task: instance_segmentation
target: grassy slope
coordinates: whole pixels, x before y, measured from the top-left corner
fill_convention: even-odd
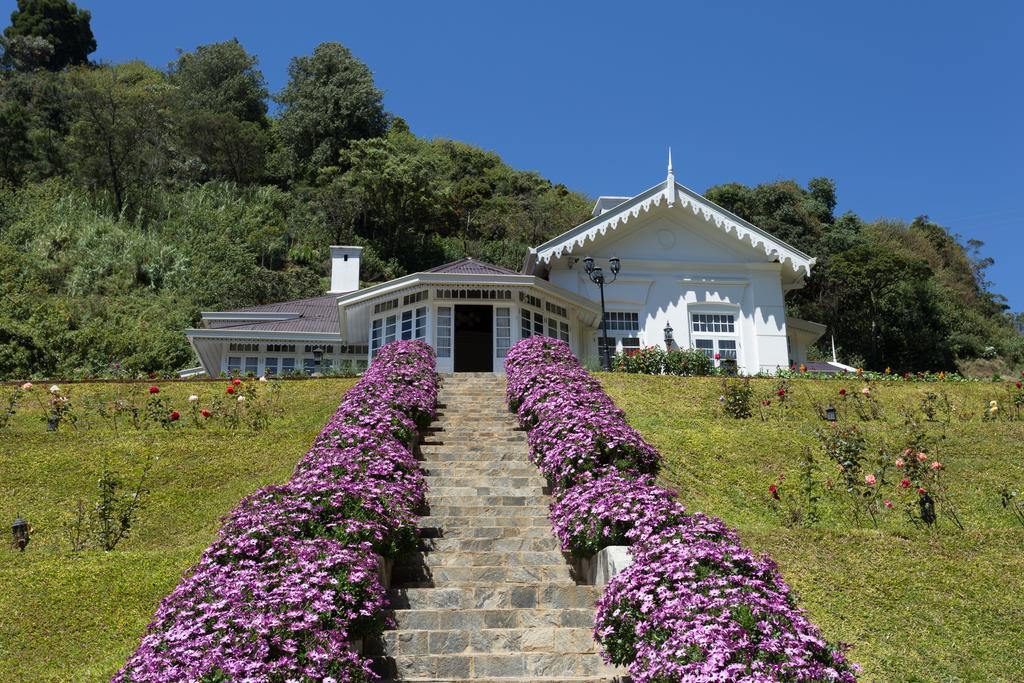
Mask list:
[[[27,401],[8,429],[0,434],[0,518],[8,541],[10,521],[19,513],[33,524],[36,533],[24,554],[0,547],[0,681],[107,680],[120,666],[136,644],[160,599],[167,594],[214,536],[220,516],[260,485],[285,480],[353,380],[325,380],[283,383],[279,404],[285,408],[264,433],[216,428],[198,430],[187,425],[185,396],[194,392],[205,399],[223,391],[221,383],[166,384],[161,394],[186,415],[172,434],[156,426],[142,433],[122,429],[118,436],[95,416],[77,430],[63,426],[57,434],[47,434],[35,402]],[[63,529],[64,511],[79,497],[94,496],[104,451],[122,472],[129,473],[147,449],[159,456],[150,478],[151,497],[134,534],[112,552],[90,551],[75,555],[68,552]],[[82,406],[88,396],[146,390],[145,385],[73,385],[72,400]]]
[[[664,481],[678,490],[689,509],[716,514],[739,529],[747,544],[774,557],[802,604],[830,639],[853,643],[852,659],[861,663],[865,680],[902,681],[1024,680],[1024,531],[999,504],[998,487],[1006,481],[1024,488],[1024,459],[1021,454],[1024,421],[981,422],[981,411],[990,399],[1003,399],[1006,389],[988,384],[954,385],[885,385],[874,390],[884,409],[883,421],[863,424],[874,443],[897,443],[903,421],[900,408],[918,406],[926,390],[945,391],[966,420],[954,419],[936,453],[943,463],[967,531],[946,527],[936,536],[915,530],[895,512],[885,518],[879,530],[857,527],[834,497],[823,500],[823,520],[816,528],[788,528],[769,506],[768,486],[783,472],[790,487],[795,484],[800,453],[805,446],[817,447],[814,428],[821,425],[813,407],[837,399],[838,382],[791,381],[791,406],[784,417],[776,410],[766,423],[756,416],[740,422],[726,417],[717,409],[721,388],[718,380],[604,375],[604,385],[632,422],[665,455]],[[755,396],[773,394],[774,381],[756,380]],[[940,425],[928,424],[928,434],[937,438],[944,432]],[[851,381],[846,387],[852,392],[862,386]]]

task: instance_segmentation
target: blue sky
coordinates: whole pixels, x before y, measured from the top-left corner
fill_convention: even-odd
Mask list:
[[[532,169],[590,195],[635,193],[663,179],[667,146],[672,145],[677,179],[698,191],[720,182],[756,183],[784,178],[834,177],[839,187],[840,211],[853,210],[865,217],[911,218],[925,213],[964,236],[985,241],[984,255],[997,259],[989,277],[1015,310],[1024,310],[1024,192],[1024,41],[1019,40],[1024,8],[1016,3],[864,2],[711,3],[425,2],[356,3],[181,0],[170,3],[81,0],[91,12],[99,48],[94,58],[116,62],[137,57],[160,67],[175,58],[175,50],[236,37],[259,59],[273,91],[284,85],[288,61],[324,41],[341,41],[373,69],[388,110],[405,118],[418,135],[456,138],[495,151],[516,168]],[[0,0],[4,17],[15,5],[14,0]]]

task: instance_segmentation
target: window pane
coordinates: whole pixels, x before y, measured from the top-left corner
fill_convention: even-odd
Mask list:
[[[282,374],[288,374],[294,372],[295,368],[295,358],[291,357],[286,357],[281,359],[281,366]]]
[[[227,360],[227,372],[241,372],[241,357],[229,356]]]
[[[416,309],[415,314],[415,331],[414,338],[420,340],[426,340],[427,314],[427,307],[421,307]]]
[[[397,316],[391,315],[386,318],[385,320],[384,343],[386,344],[396,340]]]
[[[270,375],[277,374],[278,370],[278,357],[266,357],[264,361],[264,375]]]
[[[308,374],[312,374],[316,370],[315,361],[313,358],[303,358],[303,371]]]
[[[567,343],[569,340],[569,327],[568,323],[562,322],[560,324],[560,331],[559,338]]]
[[[503,359],[506,355],[511,343],[511,316],[509,308],[500,307],[495,309],[496,342],[495,347],[495,356]]]
[[[553,318],[549,317],[547,321],[548,336],[552,338],[558,338],[558,321]]]
[[[251,373],[254,375],[258,372],[258,357],[245,357],[245,370],[246,374]]]
[[[531,316],[530,312],[526,310],[521,310],[521,339],[529,338],[532,334],[531,321]]]
[[[437,310],[436,333],[436,350],[438,358],[447,358],[451,357],[451,333],[452,311],[451,307],[439,307]]]
[[[383,344],[383,319],[377,319],[372,321],[370,343],[371,355],[375,356]]]
[[[714,342],[710,339],[695,339],[695,345],[696,349],[703,352],[708,358],[713,358],[715,352],[714,349]]]
[[[534,323],[533,330],[534,334],[539,335],[544,335],[544,319],[542,314],[538,313],[534,313]]]
[[[718,342],[719,353],[721,358],[735,360],[737,359],[737,345],[735,340],[720,339]]]
[[[401,316],[401,340],[411,340],[413,337],[413,312],[411,311],[404,311]]]

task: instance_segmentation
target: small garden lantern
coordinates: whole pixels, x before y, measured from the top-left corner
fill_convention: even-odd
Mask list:
[[[320,370],[324,353],[323,349],[319,347],[313,348],[313,354],[315,366],[318,372]]]
[[[664,331],[664,339],[666,350],[671,350],[674,341],[673,336],[673,329],[670,322],[665,325]]]
[[[830,403],[825,410],[825,419],[828,421],[833,423],[837,421],[837,412],[835,407]]]
[[[12,526],[13,544],[19,551],[23,551],[29,542],[30,526],[28,522],[21,517],[17,517]]]

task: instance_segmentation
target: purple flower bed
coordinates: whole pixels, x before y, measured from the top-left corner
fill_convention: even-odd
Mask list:
[[[160,606],[139,647],[114,679],[117,683],[183,681],[359,681],[374,678],[368,662],[353,649],[351,640],[379,633],[385,625],[386,589],[379,580],[379,555],[390,558],[415,546],[415,511],[425,500],[426,482],[410,449],[410,440],[434,415],[439,385],[432,348],[421,342],[401,341],[384,347],[359,382],[350,390],[286,484],[258,489],[225,517],[218,538]]]
[[[589,556],[610,545],[629,545],[634,564],[612,579],[597,606],[595,633],[608,662],[627,666],[633,679],[641,683],[673,681],[855,681],[854,667],[844,659],[845,646],[831,646],[795,604],[791,592],[769,558],[756,556],[741,546],[735,533],[716,518],[698,513],[688,514],[672,493],[653,482],[661,456],[634,431],[597,382],[581,366],[565,342],[533,336],[511,347],[506,362],[509,405],[529,433],[532,459],[556,487],[550,518],[564,550],[578,556]]]

